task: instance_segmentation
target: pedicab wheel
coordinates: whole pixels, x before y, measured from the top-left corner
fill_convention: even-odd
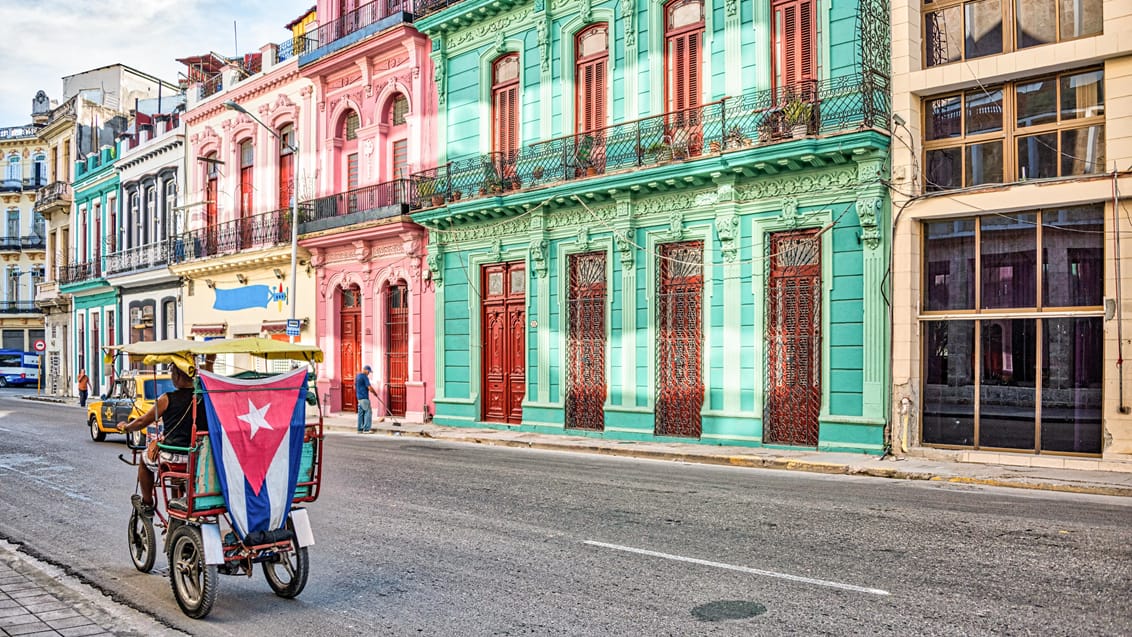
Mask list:
[[[267,582],[276,595],[285,598],[293,598],[298,596],[306,586],[309,573],[309,559],[307,547],[299,547],[292,532],[291,549],[284,552],[277,552],[272,559],[262,562],[263,571]],[[293,533],[293,528],[288,521],[288,527]]]
[[[154,565],[156,554],[156,541],[153,524],[151,517],[140,515],[135,509],[130,516],[128,538],[131,558],[137,570],[144,573],[150,572]]]
[[[137,449],[144,448],[146,445],[146,435],[144,430],[138,430],[127,433],[127,443],[129,447]]]
[[[88,422],[91,439],[96,442],[101,442],[105,440],[106,435],[99,426],[95,416],[91,416]]]
[[[205,563],[203,541],[199,527],[187,524],[178,528],[172,537],[169,555],[169,568],[172,591],[177,602],[185,615],[194,619],[199,619],[208,615],[215,600],[217,584],[217,567]]]

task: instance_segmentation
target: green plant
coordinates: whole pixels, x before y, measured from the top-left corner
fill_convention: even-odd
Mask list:
[[[417,189],[418,195],[422,198],[430,197],[436,193],[436,182],[435,178],[422,178],[417,183]]]
[[[782,110],[786,126],[791,126],[807,125],[810,123],[813,110],[813,105],[809,102],[795,98],[785,104]]]

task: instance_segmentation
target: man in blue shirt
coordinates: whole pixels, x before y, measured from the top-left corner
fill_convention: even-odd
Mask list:
[[[369,365],[365,365],[361,373],[357,374],[355,381],[355,385],[357,404],[357,423],[358,433],[372,433],[371,429],[372,423],[372,410],[369,395],[371,392],[376,398],[378,395],[369,380],[369,374],[373,371]]]

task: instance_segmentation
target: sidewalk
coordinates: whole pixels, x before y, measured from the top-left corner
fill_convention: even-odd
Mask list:
[[[918,455],[897,459],[890,456],[884,459],[860,454],[680,443],[610,440],[590,437],[526,432],[503,429],[448,427],[427,423],[402,422],[396,425],[387,418],[372,425],[376,435],[399,435],[478,444],[610,455],[670,461],[833,474],[858,475],[895,479],[917,480],[1132,497],[1132,462],[1102,461],[1096,459],[979,452],[952,452],[936,450],[916,450]],[[326,430],[358,435],[353,414],[324,416]]]

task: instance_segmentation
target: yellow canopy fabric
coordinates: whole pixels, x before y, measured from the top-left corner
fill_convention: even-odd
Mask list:
[[[171,339],[105,347],[104,360],[111,363],[116,353],[124,353],[134,358],[142,357],[144,365],[167,364],[175,364],[184,371],[191,373],[194,365],[194,357],[198,355],[211,355],[232,353],[239,354],[247,354],[270,360],[298,360],[316,363],[323,362],[323,354],[319,347],[256,337],[230,339],[219,339],[208,341],[196,341],[184,339]]]

